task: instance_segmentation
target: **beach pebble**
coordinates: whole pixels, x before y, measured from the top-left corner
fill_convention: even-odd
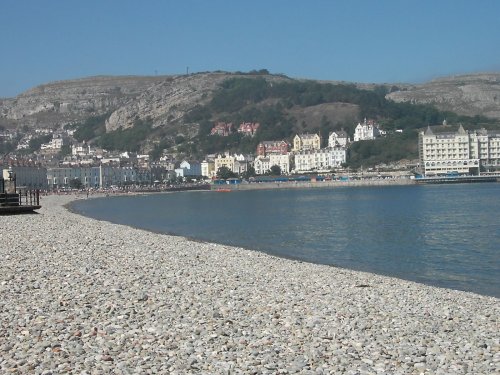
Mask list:
[[[398,279],[273,257],[259,252],[154,233],[82,217],[67,210],[64,206],[73,196],[46,196],[39,214],[0,217],[0,373],[58,374],[63,373],[96,374],[104,373],[235,374],[489,374],[500,373],[499,302],[497,298],[427,286]]]

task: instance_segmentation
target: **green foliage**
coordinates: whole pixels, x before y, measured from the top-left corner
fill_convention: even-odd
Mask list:
[[[175,138],[175,144],[177,144],[177,145],[182,143],[185,142],[186,139],[185,138],[183,135],[177,135]]]
[[[152,160],[157,160],[161,157],[164,150],[167,149],[172,146],[172,142],[167,139],[164,139],[160,141],[160,143],[155,145],[153,149],[149,154]]]
[[[59,157],[63,158],[63,157],[71,154],[71,146],[67,144],[62,146],[60,151],[59,152]]]
[[[101,147],[108,150],[113,150],[137,152],[140,151],[141,144],[147,137],[150,133],[152,126],[151,122],[139,120],[136,120],[134,126],[124,130],[120,128],[117,130],[104,134],[100,137],[98,142]]]
[[[33,137],[29,142],[29,151],[33,152],[36,151],[40,150],[42,144],[47,143],[52,139],[52,135],[48,134],[50,135],[44,135],[37,137]]]
[[[189,123],[200,122],[205,121],[209,121],[212,115],[212,113],[208,107],[206,106],[197,105],[190,111],[184,115],[184,122]]]
[[[259,108],[252,106],[246,108],[223,119],[236,125],[248,121],[256,122],[260,123],[260,127],[254,137],[245,136],[241,134],[234,133],[226,137],[215,135],[210,135],[210,130],[213,126],[213,122],[206,124],[206,129],[202,131],[202,126],[196,141],[199,145],[199,149],[203,154],[207,154],[225,151],[236,151],[244,153],[254,153],[259,142],[266,140],[278,140],[291,138],[294,134],[295,120],[286,115],[284,108],[280,103],[273,106],[262,106]]]
[[[239,71],[235,72],[235,74],[242,75],[268,75],[270,74],[268,70],[266,69],[262,69],[258,70],[252,70],[248,72],[249,73]]]
[[[382,163],[387,163],[397,161],[403,159],[410,159],[418,157],[418,135],[416,131],[409,130],[402,133],[397,133],[389,135],[386,137],[375,140],[369,140],[356,142],[352,144],[349,150],[350,154],[348,159],[347,166],[355,168],[364,167],[370,167]]]
[[[256,172],[254,167],[250,165],[248,165],[247,169],[242,175],[243,178],[245,179],[249,179],[250,177],[254,177],[256,176]]]
[[[204,156],[203,155],[199,153],[199,150],[197,146],[194,142],[190,141],[189,142],[185,142],[177,146],[177,153],[181,154],[187,157],[188,156],[193,156],[197,158],[201,158]]]
[[[0,144],[0,155],[5,155],[15,150],[15,144],[9,141],[1,141]]]
[[[228,168],[229,167],[223,166],[219,168],[216,173],[216,177],[219,179],[225,179],[237,177],[235,176],[237,175]]]
[[[241,134],[235,133],[225,137],[216,135],[200,138],[198,138],[199,147],[202,151],[203,154],[209,154],[218,152],[226,150],[234,152],[240,150],[240,146],[242,142],[242,138]]]
[[[268,82],[263,78],[260,77],[256,78],[231,78],[223,82],[222,89],[216,92],[210,103],[210,109],[215,112],[235,112],[239,110],[245,105],[259,102],[267,97],[268,97],[268,90],[270,86]]]
[[[297,106],[305,107],[334,102],[349,103],[358,105],[360,110],[360,118],[371,118],[381,121],[385,119],[388,129],[415,129],[424,127],[430,124],[438,124],[447,118],[449,123],[461,121],[464,125],[492,121],[485,118],[460,116],[449,112],[440,111],[431,105],[417,105],[409,103],[397,103],[385,99],[385,95],[391,90],[385,86],[377,86],[372,90],[357,89],[354,84],[340,84],[320,83],[312,81],[290,81],[270,84],[262,77],[253,78],[239,77],[226,80],[209,105],[213,114],[222,113],[241,113],[247,111],[249,106],[259,103],[266,99],[280,99],[281,103],[278,112],[282,109]],[[267,119],[269,125],[274,127],[280,120],[272,117]],[[249,116],[244,121],[257,121]]]
[[[83,184],[81,180],[78,178],[74,178],[69,181],[69,184],[70,188],[74,189],[78,189],[79,190],[83,188]]]
[[[76,129],[74,133],[74,138],[80,142],[88,141],[104,133],[105,133],[105,121],[109,114],[102,114],[104,115],[90,117],[83,122],[72,125],[72,127]]]
[[[272,165],[274,166],[271,166],[269,171],[271,176],[280,176],[281,174],[281,170],[280,166],[276,165]]]

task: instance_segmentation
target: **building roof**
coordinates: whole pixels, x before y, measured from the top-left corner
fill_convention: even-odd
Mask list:
[[[278,140],[276,141],[264,141],[260,142],[261,144],[266,145],[271,145],[285,143],[285,144],[288,143],[283,140]]]
[[[338,136],[336,137],[343,138],[347,138],[348,136],[348,134],[343,130],[339,130],[341,131],[332,131],[330,134],[330,135],[335,134]]]
[[[314,138],[318,136],[318,134],[305,133],[303,134],[299,134],[298,136],[303,139],[307,139]]]

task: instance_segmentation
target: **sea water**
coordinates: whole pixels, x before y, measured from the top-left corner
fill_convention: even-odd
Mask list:
[[[157,232],[179,235],[206,241],[243,247],[283,257],[387,275],[432,285],[500,297],[500,183],[483,183],[479,184],[367,187],[255,190],[226,193],[214,192],[187,192],[132,196],[121,196],[99,199],[77,200],[72,209],[87,216]]]

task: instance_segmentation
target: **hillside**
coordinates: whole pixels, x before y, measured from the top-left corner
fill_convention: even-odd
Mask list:
[[[3,124],[36,126],[37,127],[58,127],[74,121],[84,119],[90,116],[103,114],[119,108],[137,97],[151,86],[163,81],[165,77],[92,77],[81,79],[55,82],[42,85],[34,88],[11,99],[0,99],[0,119]]]
[[[451,123],[461,122],[470,127],[484,126],[497,127],[500,116],[500,74],[479,74],[444,78],[420,85],[382,85],[304,80],[299,80],[261,70],[248,73],[232,73],[218,72],[171,76],[139,77],[94,77],[50,83],[36,87],[14,98],[0,100],[0,126],[8,128],[49,128],[74,127],[77,140],[89,141],[108,149],[150,152],[157,156],[164,151],[198,157],[206,153],[230,150],[251,153],[260,140],[291,139],[293,134],[301,132],[321,132],[324,140],[333,129],[344,129],[352,135],[356,123],[366,117],[375,119],[387,130],[404,129],[410,131],[403,140],[395,139],[383,147],[390,147],[398,142],[407,142],[398,155],[408,151],[414,154],[415,130],[431,124],[440,123],[445,118]],[[239,122],[259,122],[261,127],[253,139],[244,139],[238,133],[228,137],[208,137],[211,128],[216,121]]]
[[[238,76],[227,73],[207,73],[189,75],[148,77],[144,76],[101,76],[49,83],[34,88],[14,98],[0,99],[0,124],[8,126],[19,126],[26,125],[40,128],[47,127],[54,128],[102,114],[109,114],[106,123],[107,130],[112,131],[120,127],[127,128],[133,125],[135,119],[152,119],[154,127],[169,125],[197,105],[203,104],[211,99],[213,91],[229,76]],[[280,80],[285,78],[270,75],[266,77],[271,81]]]
[[[23,125],[42,127],[56,127],[92,116],[110,113],[106,125],[108,131],[131,126],[134,119],[152,119],[154,127],[168,125],[182,118],[184,114],[197,105],[202,105],[210,101],[214,92],[224,80],[234,77],[255,77],[247,74],[241,75],[221,72],[174,76],[156,76],[152,77],[136,76],[110,77],[106,76],[54,82],[36,87],[14,98],[0,99],[0,124]],[[448,77],[435,80],[419,85],[409,85],[387,84],[386,87],[401,88],[388,94],[387,98],[396,102],[406,102],[436,105],[439,109],[469,116],[479,115],[500,119],[500,73],[490,73]],[[255,75],[274,82],[297,81],[280,75]],[[367,84],[356,84],[357,88],[368,89],[376,86]],[[299,113],[300,121],[309,119],[309,115]],[[323,117],[320,112],[313,117]],[[316,81],[322,83],[329,83],[326,81]]]
[[[471,116],[479,115],[497,119],[500,119],[500,73],[482,73],[447,77],[438,79],[419,85],[405,85],[401,91],[394,91],[387,95],[387,98],[396,102],[406,102],[424,104],[432,104],[441,110],[446,111],[451,111],[462,115]]]

